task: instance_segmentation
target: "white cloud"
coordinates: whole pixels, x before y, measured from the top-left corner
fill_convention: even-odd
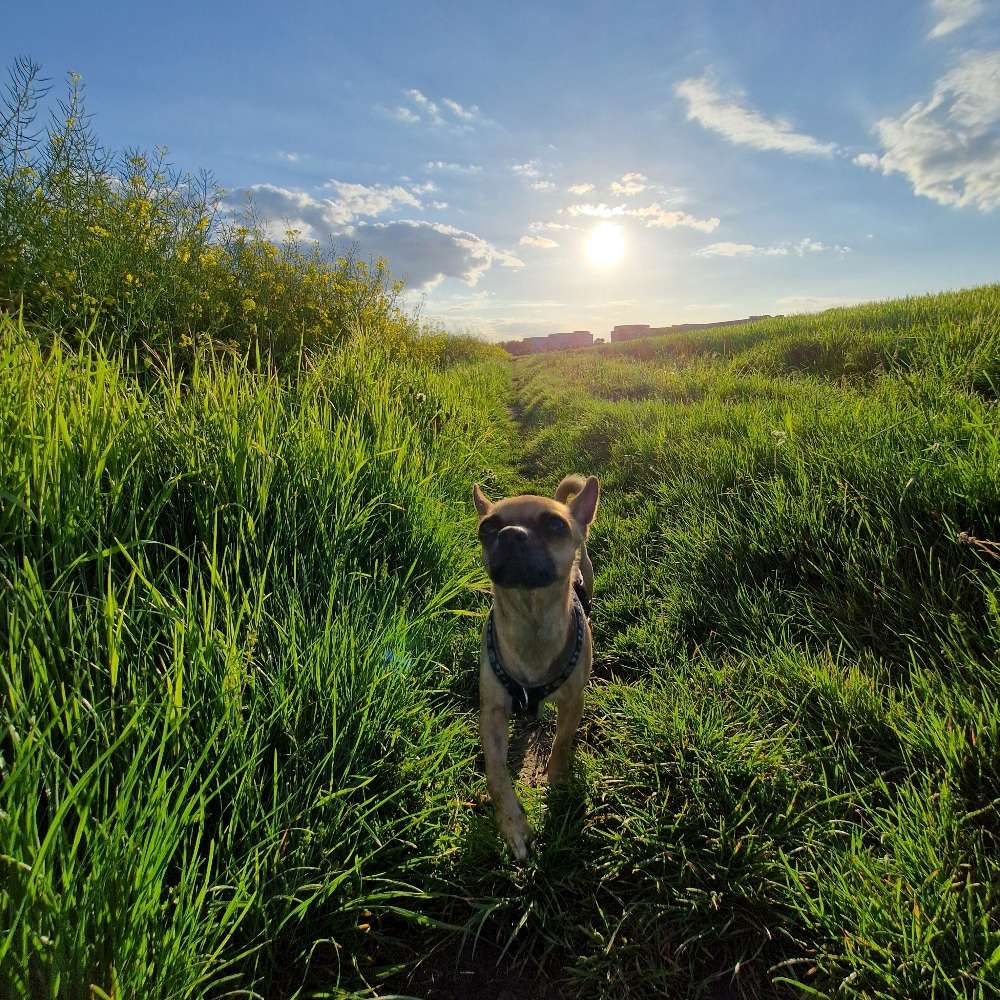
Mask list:
[[[915,104],[898,117],[880,119],[874,127],[882,148],[881,155],[861,153],[853,162],[888,175],[898,172],[909,181],[915,194],[952,207],[972,207],[984,212],[1000,208],[1000,51],[970,51],[962,54],[957,65],[937,81],[930,99]]]
[[[710,72],[700,77],[683,80],[674,87],[675,91],[687,104],[687,118],[721,135],[730,142],[763,150],[776,150],[792,154],[830,156],[837,150],[836,144],[822,142],[809,135],[797,132],[788,120],[777,118],[770,118],[744,103],[745,94],[738,91],[728,94],[722,94]]]
[[[257,216],[270,222],[270,233],[280,236],[288,226],[277,224],[286,221],[306,239],[323,239],[340,229],[347,227],[361,217],[374,217],[401,207],[422,208],[421,202],[414,193],[400,186],[373,185],[369,186],[332,179],[323,185],[323,190],[332,192],[332,196],[318,197],[303,191],[289,189],[266,183],[254,185],[234,193],[225,206],[234,212],[240,209],[239,201],[250,198]]]
[[[356,216],[350,207],[332,198],[316,198],[306,192],[291,190],[267,183],[253,185],[241,191],[237,191],[225,206],[233,210],[239,210],[239,197],[251,199],[256,214],[262,219],[272,222],[272,232],[277,235],[283,228],[297,228],[304,239],[317,239],[336,228],[348,225]],[[278,221],[288,224],[278,227]]]
[[[436,125],[443,124],[443,119],[440,114],[437,104],[431,100],[418,89],[413,88],[405,91],[405,94],[431,123]]]
[[[621,196],[632,196],[641,193],[646,190],[648,178],[641,173],[635,172],[630,172],[623,175],[620,180],[613,182],[610,186],[611,193]]]
[[[435,127],[446,127],[459,131],[468,131],[477,123],[487,122],[482,116],[479,107],[475,105],[464,105],[451,98],[441,98],[440,104],[415,87],[402,91],[410,106],[398,106],[389,113],[398,120],[408,124],[422,122]]]
[[[404,278],[411,287],[433,288],[447,277],[459,278],[471,287],[475,286],[485,272],[495,265],[515,269],[524,267],[523,261],[514,254],[500,249],[478,235],[445,224],[411,220],[401,220],[397,222],[359,224],[350,232],[350,241],[362,256],[386,256],[394,274]]]
[[[880,157],[876,154],[864,152],[855,156],[852,162],[864,168],[876,170],[880,169]]]
[[[720,225],[720,220],[717,216],[705,219],[699,219],[683,211],[665,209],[658,202],[651,205],[637,209],[630,213],[641,220],[644,225],[650,228],[668,228],[685,227],[708,233],[712,232]]]
[[[278,158],[292,163],[298,162],[301,158],[301,154],[300,153],[288,151],[278,151]]]
[[[538,162],[533,159],[524,163],[512,165],[511,171],[522,178],[531,179],[539,178],[541,174]]]
[[[539,161],[533,159],[525,162],[511,165],[511,172],[522,179],[530,189],[538,191],[553,191],[557,185],[549,179],[547,170],[543,169]]]
[[[729,242],[719,242],[711,244],[696,251],[694,255],[703,257],[722,256],[726,257],[747,256],[755,254],[759,249],[752,244]]]
[[[764,247],[748,243],[722,242],[712,243],[696,251],[694,256],[707,257],[785,256],[796,255],[801,257],[811,254],[832,252],[842,256],[851,252],[851,248],[843,245],[827,245],[808,236],[796,242],[786,242]]]
[[[581,203],[568,206],[564,211],[572,217],[592,217],[606,219],[617,217],[632,217],[638,219],[646,228],[670,228],[683,227],[695,229],[704,232],[713,232],[721,222],[717,217],[700,219],[685,212],[667,209],[657,203],[635,208],[622,204],[611,206],[604,203]]]
[[[842,252],[850,252],[850,248],[839,246],[830,247],[819,241],[807,237],[796,243],[791,245],[791,250],[800,256],[810,253],[821,253],[829,251]]]
[[[477,120],[480,114],[480,109],[475,105],[464,107],[460,103],[449,98],[443,98],[442,103],[459,119],[463,121],[469,122]]]
[[[584,182],[571,185],[567,189],[568,192],[574,195],[579,196],[590,193],[595,190],[595,184]]]
[[[534,221],[529,224],[528,229],[532,231],[537,231],[550,230],[554,231],[561,230],[568,230],[576,228],[570,225],[556,222],[548,222]]]
[[[335,197],[325,198],[268,184],[254,185],[236,195],[251,196],[256,214],[263,220],[273,238],[280,240],[288,228],[297,229],[302,239],[354,247],[362,258],[386,256],[394,274],[404,278],[414,287],[431,288],[447,277],[459,278],[472,287],[488,269],[495,265],[508,268],[520,268],[524,264],[516,255],[498,248],[480,236],[445,224],[414,220],[383,222],[361,221],[360,216],[376,216],[402,205],[421,208],[420,201],[402,187],[369,186],[332,180],[325,187],[335,192]]]
[[[986,9],[985,0],[932,0],[932,6],[937,17],[940,18],[928,34],[928,38],[934,39],[945,36],[963,27],[983,14]]]
[[[556,248],[559,244],[555,241],[546,237],[530,235],[525,235],[520,238],[520,245],[525,246],[529,246],[544,249]]]
[[[373,216],[382,214],[399,205],[420,208],[421,204],[415,194],[398,185],[394,186],[373,185],[369,186],[332,179],[323,185],[323,189],[335,191],[336,198],[324,200],[331,206],[331,211],[341,216],[344,224],[360,216]]]
[[[439,171],[460,174],[473,175],[482,173],[483,167],[477,164],[465,164],[438,160],[428,161],[425,165],[425,169],[435,171]]]
[[[574,217],[581,216],[601,218],[605,219],[624,215],[629,211],[626,205],[610,206],[602,202],[598,204],[590,203],[579,203],[568,206],[565,210],[569,215]]]

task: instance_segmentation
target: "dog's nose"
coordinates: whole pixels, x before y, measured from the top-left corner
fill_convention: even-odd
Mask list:
[[[499,543],[507,547],[514,547],[523,546],[528,540],[529,534],[526,528],[518,525],[508,525],[501,529],[499,533]]]

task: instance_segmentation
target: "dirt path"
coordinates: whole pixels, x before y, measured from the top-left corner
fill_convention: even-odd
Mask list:
[[[561,969],[557,962],[547,969],[532,967],[512,970],[510,960],[497,945],[484,939],[474,943],[450,937],[428,955],[412,963],[410,971],[394,979],[392,985],[399,995],[429,1000],[566,1000],[572,996],[556,985]],[[518,717],[513,722],[508,760],[510,771],[518,786],[534,788],[546,784],[546,768],[555,732],[555,713],[546,710],[537,721]],[[516,384],[506,413],[518,429],[522,429],[524,409]],[[523,474],[525,470],[519,464],[518,471]]]
[[[524,454],[523,445],[524,438],[527,433],[525,412],[526,408],[522,399],[522,382],[515,373],[511,385],[511,399],[506,408],[507,416],[516,429],[516,439],[514,443],[519,453],[517,460],[514,467],[522,480],[522,485],[526,487],[526,492],[532,492],[531,486],[538,472],[534,462]]]
[[[546,776],[545,772],[554,736],[555,724],[555,717],[550,713],[538,720],[516,719],[513,728],[509,758],[510,771],[517,781],[526,786],[535,787],[546,783]]]

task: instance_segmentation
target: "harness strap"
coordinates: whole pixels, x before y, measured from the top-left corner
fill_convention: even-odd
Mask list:
[[[486,627],[486,644],[489,663],[497,679],[511,696],[514,714],[526,713],[529,718],[537,718],[539,703],[558,689],[571,675],[576,668],[583,646],[585,609],[579,594],[574,588],[573,595],[575,622],[575,637],[572,651],[568,659],[556,677],[541,685],[525,686],[516,681],[502,666],[496,646],[494,631],[494,612],[491,606]]]
[[[580,603],[586,616],[589,620],[591,616],[592,606],[591,598],[586,589],[582,574],[578,569],[577,574],[573,584],[574,592]]]

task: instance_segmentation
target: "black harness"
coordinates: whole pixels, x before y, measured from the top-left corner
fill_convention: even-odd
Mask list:
[[[573,648],[568,659],[556,677],[544,684],[527,687],[515,680],[502,666],[496,644],[494,632],[494,613],[491,607],[486,626],[486,646],[489,663],[497,679],[511,697],[514,715],[525,713],[530,719],[537,719],[539,706],[542,701],[557,690],[572,674],[576,667],[583,648],[584,623],[589,617],[591,601],[579,578],[574,583],[573,599],[575,622],[575,635]]]

